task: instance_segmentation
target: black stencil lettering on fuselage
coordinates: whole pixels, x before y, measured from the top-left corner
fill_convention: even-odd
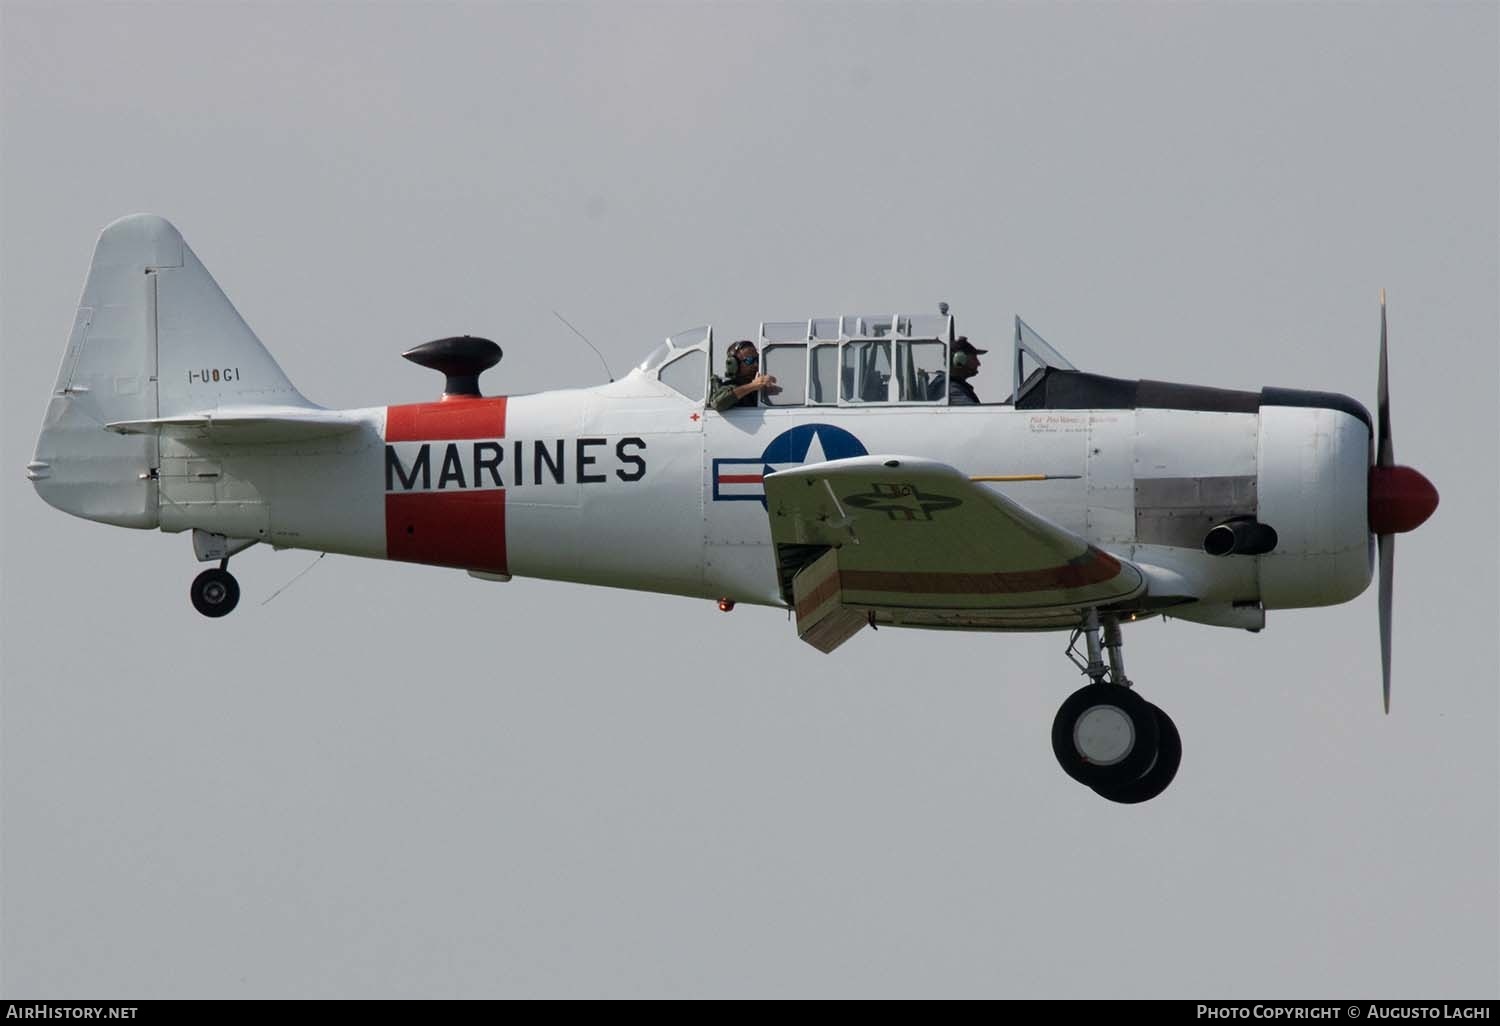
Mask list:
[[[533,477],[536,483],[540,484],[542,480],[542,466],[545,462],[556,484],[564,484],[564,471],[563,440],[558,439],[556,443],[556,449],[555,460],[552,452],[548,449],[546,443],[539,442],[533,443],[534,449],[534,468]]]
[[[611,474],[621,482],[637,482],[646,476],[645,439],[631,436],[616,441],[611,461],[609,442],[604,436],[531,442],[515,439],[511,471],[514,481],[506,481],[504,441],[495,440],[437,443],[386,443],[385,491],[469,490],[473,489],[517,487],[523,483],[526,446],[532,447],[533,485],[554,483],[559,485],[607,483]],[[432,465],[434,445],[443,446],[434,490]],[[571,441],[575,457],[570,463],[564,455]],[[414,454],[410,464],[403,462],[401,449]],[[575,472],[571,483],[567,475],[570,467]]]
[[[227,367],[225,368],[204,368],[187,371],[189,384],[237,381],[241,379],[240,369],[236,367]]]
[[[459,488],[465,488],[467,484],[462,469],[462,464],[457,445],[450,442],[446,447],[442,468],[438,480],[438,489],[446,489],[450,481],[456,481]]]
[[[607,444],[607,440],[602,438],[579,438],[576,442],[576,478],[579,483],[597,483],[607,480],[607,475],[600,473],[588,473],[587,469],[595,464],[596,458],[588,454],[588,447],[603,446]]]
[[[399,478],[402,490],[411,490],[416,486],[418,472],[421,476],[421,489],[429,489],[431,481],[429,456],[431,448],[426,444],[422,445],[408,475],[402,465],[395,446],[387,444],[386,449],[386,491],[396,491],[395,479]]]
[[[492,484],[500,487],[504,486],[499,467],[504,455],[501,445],[494,442],[476,442],[473,448],[473,480],[475,487],[484,487],[482,471],[489,470]]]
[[[615,472],[618,478],[623,481],[638,481],[644,477],[646,469],[645,461],[641,456],[627,453],[626,446],[632,446],[644,451],[646,447],[645,441],[638,437],[622,438],[616,445],[616,455],[619,462],[623,464],[633,464],[636,469],[628,472],[619,468]]]

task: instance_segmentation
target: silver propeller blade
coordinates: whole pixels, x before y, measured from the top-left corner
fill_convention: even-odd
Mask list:
[[[1376,466],[1394,466],[1393,447],[1389,403],[1387,357],[1387,325],[1385,292],[1383,288],[1380,295],[1381,315],[1380,356],[1378,382],[1378,444]]]
[[[1379,608],[1384,710],[1387,715],[1390,711],[1391,695],[1392,600],[1393,590],[1394,535],[1379,535],[1378,540],[1380,572],[1379,589]]]
[[[1379,609],[1384,711],[1389,715],[1391,690],[1392,604],[1393,589],[1394,534],[1378,535],[1379,569]],[[1380,293],[1381,325],[1378,382],[1378,442],[1376,466],[1394,466],[1389,402],[1388,375],[1386,295],[1383,288]]]

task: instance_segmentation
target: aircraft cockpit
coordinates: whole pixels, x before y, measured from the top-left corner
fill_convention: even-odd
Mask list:
[[[639,372],[655,378],[686,397],[701,403],[706,398],[709,376],[709,358],[713,344],[713,332],[710,326],[702,326],[672,335],[649,354],[637,368]]]
[[[953,316],[941,314],[896,314],[888,315],[853,315],[788,322],[762,322],[758,342],[761,355],[761,371],[776,378],[781,391],[762,393],[761,405],[779,407],[812,405],[845,406],[888,405],[943,405],[947,399],[947,352],[953,336]]]
[[[805,320],[761,322],[757,338],[761,371],[777,378],[778,391],[760,393],[761,407],[841,406],[948,406],[950,351],[957,334],[951,313],[819,316]],[[705,400],[711,369],[716,369],[713,329],[704,325],[671,336],[639,365],[639,371],[659,380],[694,402]],[[1051,368],[1072,371],[1074,366],[1017,316],[1009,382],[996,373],[976,379],[977,386],[993,394],[1009,386],[1007,397],[984,405],[1011,405],[1025,398]]]

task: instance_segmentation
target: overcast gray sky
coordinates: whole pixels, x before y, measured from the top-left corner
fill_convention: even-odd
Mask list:
[[[5,3],[0,18],[0,984],[6,996],[1496,996],[1500,985],[1500,715],[1497,703],[1497,340],[1500,336],[1500,16],[1496,4],[288,5]],[[1016,312],[1085,370],[1238,388],[1278,385],[1345,391],[1374,407],[1379,288],[1389,289],[1395,450],[1442,491],[1434,520],[1398,542],[1393,715],[1381,715],[1375,592],[1334,610],[1273,613],[1261,635],[1155,621],[1126,631],[1130,675],[1181,727],[1186,754],[1172,789],[1143,807],[1111,806],[1064,777],[1048,747],[1054,709],[1079,682],[1058,635],[984,636],[881,630],[822,657],[777,612],[531,581],[485,584],[453,571],[330,557],[268,606],[259,604],[314,557],[253,549],[234,561],[246,598],[227,620],[206,622],[187,603],[194,563],[188,538],[90,525],[47,508],[23,478],[99,229],[115,217],[145,209],[171,218],[304,394],[330,407],[430,399],[437,380],[397,356],[413,343],[464,331],[496,338],[507,356],[486,386],[514,393],[603,380],[596,360],[549,312],[558,308],[623,370],[669,333],[706,321],[735,336],[762,320],[952,303],[963,331],[1003,348]],[[1002,393],[997,364],[977,379],[982,393]]]

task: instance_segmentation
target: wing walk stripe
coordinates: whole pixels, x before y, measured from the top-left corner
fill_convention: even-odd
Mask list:
[[[839,591],[840,581],[836,575],[827,578],[818,585],[796,605],[796,615],[799,620],[805,618],[821,604]]]
[[[839,573],[840,582],[845,591],[907,592],[914,594],[1010,594],[1083,588],[1111,580],[1121,572],[1121,563],[1103,550],[1092,548],[1063,565],[1033,570],[972,573],[948,572],[845,570]]]

